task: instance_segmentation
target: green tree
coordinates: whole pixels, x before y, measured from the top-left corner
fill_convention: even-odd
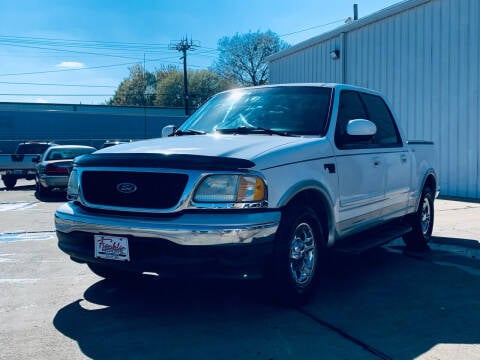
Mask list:
[[[155,91],[157,79],[155,74],[144,70],[143,66],[138,65],[129,68],[130,73],[129,77],[123,80],[118,87],[113,97],[108,102],[109,105],[125,105],[148,106],[152,106],[155,99]]]
[[[228,80],[209,70],[188,70],[188,80],[189,106],[193,109],[199,106],[214,94],[237,86],[234,82]],[[183,72],[171,69],[167,72],[162,72],[161,76],[157,73],[158,78],[155,105],[169,107],[184,107],[184,91]]]
[[[243,34],[236,34],[231,37],[223,37],[218,42],[219,57],[213,66],[214,71],[245,86],[268,84],[268,70],[267,57],[290,46],[278,37],[278,35],[270,30],[264,32],[251,32]]]
[[[171,71],[162,73],[161,76],[157,75],[159,79],[156,85],[156,95],[154,105],[158,106],[169,107],[184,107],[183,96],[183,73],[177,70],[173,70]]]

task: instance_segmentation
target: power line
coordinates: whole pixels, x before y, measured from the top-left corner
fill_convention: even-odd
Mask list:
[[[45,47],[35,46],[23,45],[13,44],[2,42],[0,42],[2,44],[5,46],[28,48],[34,49],[45,50],[60,52],[64,52],[80,54],[81,54],[110,57],[121,58],[137,60],[142,60],[139,58],[137,58],[119,55],[105,54],[91,52],[62,49],[49,48]]]
[[[117,88],[117,86],[99,85],[92,85],[68,84],[48,83],[43,83],[23,82],[12,82],[0,81],[0,84],[17,85],[21,85],[42,86],[50,86],[71,87],[77,87],[98,88]]]
[[[167,50],[170,44],[156,43],[126,42],[109,41],[87,40],[78,40],[40,37],[30,37],[14,36],[0,35],[0,42],[5,41],[13,43],[41,44],[45,45],[71,47],[102,49],[118,50],[120,51],[134,49],[132,50],[144,51],[147,47],[148,50],[157,49],[163,49]],[[206,52],[211,51],[217,52],[219,49],[198,45],[198,48],[205,49]]]
[[[67,48],[90,49],[97,49],[115,51],[140,52],[142,53],[148,51],[149,53],[154,52],[164,52],[168,51],[168,44],[150,43],[130,43],[89,41],[67,40],[62,40],[46,38],[9,37],[3,36],[0,35],[0,43],[4,43],[6,45],[22,47],[32,46],[47,46]],[[204,47],[198,46],[206,52],[217,51],[217,49],[208,47]],[[68,51],[64,49],[42,48],[43,49],[57,51]],[[93,53],[94,55],[100,53]]]
[[[66,72],[71,71],[88,70],[106,68],[123,66],[130,65],[138,64],[138,62],[128,62],[130,63],[125,63],[106,65],[99,66],[93,67],[88,67],[69,69],[52,70],[42,71],[28,72],[16,73],[0,74],[0,76],[12,76],[25,75],[42,74],[51,73]]]
[[[338,23],[343,22],[344,22],[344,19],[340,20],[338,20],[323,24],[311,27],[293,32],[280,35],[278,36],[280,37],[284,37],[307,31],[319,28],[324,27]]]
[[[68,52],[98,56],[103,56],[142,60],[138,57],[134,57],[117,54],[113,54],[97,53],[85,51],[61,49],[57,49],[49,47],[45,48],[37,45],[42,45],[58,47],[69,47],[116,51],[122,51],[133,52],[137,51],[145,53],[145,47],[150,51],[147,52],[160,52],[157,50],[168,49],[169,44],[142,42],[124,42],[96,40],[80,40],[60,38],[38,37],[12,36],[8,35],[0,35],[0,42],[8,46],[12,46],[38,49],[51,51],[64,52]],[[334,21],[319,25],[280,35],[280,37],[285,37],[312,30],[339,23],[344,22],[344,19]],[[208,53],[216,53],[219,49],[202,46],[196,46],[204,50],[201,54],[205,56]]]
[[[0,43],[7,45],[20,47],[37,46],[50,46],[44,49],[51,50],[57,50],[54,48],[59,48],[66,51],[64,48],[88,49],[101,50],[107,50],[110,52],[130,52],[143,53],[147,49],[150,51],[161,52],[159,51],[165,52],[169,49],[165,46],[157,46],[153,45],[147,46],[121,47],[97,46],[67,43],[49,42],[25,41],[19,41],[4,39],[0,38]]]
[[[14,76],[23,75],[44,74],[49,73],[66,72],[70,71],[91,70],[115,67],[133,65],[141,63],[138,61],[132,62],[115,64],[96,66],[92,67],[88,67],[69,69],[50,70],[42,71],[29,72],[15,73],[0,74],[0,76]],[[156,59],[146,60],[146,62],[158,62],[164,60],[174,59],[177,57],[168,57],[166,58],[162,58]]]
[[[66,96],[71,97],[80,96],[85,97],[94,96],[99,97],[112,96],[112,94],[47,94],[29,93],[31,94],[23,93],[0,93],[0,96],[32,96],[53,97],[59,97]]]
[[[153,43],[126,42],[108,41],[77,40],[71,39],[48,38],[42,37],[30,37],[14,36],[0,35],[0,39],[14,39],[10,41],[20,41],[32,43],[33,42],[53,43],[54,44],[66,44],[71,46],[75,46],[85,44],[88,46],[101,47],[99,46],[110,47],[140,47],[142,48],[147,47],[151,48],[153,46],[163,47],[167,48],[169,44]],[[70,45],[75,42],[78,45]]]
[[[73,51],[71,50],[63,49],[64,47],[68,48],[91,49],[97,49],[113,51],[118,51],[139,52],[144,52],[146,47],[151,53],[151,50],[158,52],[167,52],[168,48],[164,46],[159,47],[149,46],[139,46],[132,48],[125,47],[117,48],[108,47],[88,46],[83,46],[79,44],[50,43],[32,42],[21,42],[6,40],[0,38],[0,43],[10,46],[22,47],[26,47],[42,49],[54,51]],[[102,53],[93,53],[82,51],[83,52],[78,52],[83,53],[97,55],[105,55]],[[51,47],[42,47],[36,45],[49,46],[53,46]],[[60,47],[60,49],[52,48],[53,47]]]

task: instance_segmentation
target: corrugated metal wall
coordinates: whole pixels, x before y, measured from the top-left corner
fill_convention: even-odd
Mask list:
[[[340,48],[340,37],[338,36],[319,44],[309,47],[284,58],[279,61],[271,62],[269,65],[271,82],[276,83],[307,82],[339,82],[341,77],[342,67],[341,61],[334,61],[330,60],[330,50]]]
[[[152,107],[145,108],[120,106],[52,104],[0,103],[0,153],[12,153],[19,142],[32,140],[53,141],[59,144],[82,144],[97,147],[101,146],[106,139],[141,139],[161,136],[161,131],[164,126],[171,124],[178,125],[185,120],[183,109],[167,109]]]
[[[330,38],[291,54],[271,60],[271,83],[294,82],[344,82],[381,91],[389,98],[409,139],[423,139],[436,141],[439,151],[439,169],[442,195],[480,198],[480,90],[480,0],[433,0],[428,2],[419,1],[417,6],[387,17],[381,18],[341,34],[333,34]],[[342,76],[342,61],[331,59],[329,53],[334,48],[341,50],[345,67]]]

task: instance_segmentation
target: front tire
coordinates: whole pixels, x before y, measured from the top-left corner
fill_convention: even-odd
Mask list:
[[[434,194],[431,188],[425,187],[422,192],[418,208],[416,213],[408,215],[407,219],[413,230],[404,235],[403,239],[407,247],[414,249],[425,249],[430,240],[433,229],[434,219]]]
[[[277,234],[274,255],[274,270],[272,280],[277,298],[280,302],[289,305],[297,305],[305,302],[312,293],[316,282],[319,257],[325,243],[324,235],[322,229],[321,224],[315,211],[310,206],[294,206],[286,209]]]

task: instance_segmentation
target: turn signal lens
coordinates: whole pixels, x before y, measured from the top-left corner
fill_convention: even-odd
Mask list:
[[[70,200],[75,200],[78,198],[79,192],[79,178],[78,173],[76,169],[73,169],[70,175],[68,183],[67,192],[67,199]]]
[[[240,176],[239,181],[237,195],[237,201],[242,202],[251,202],[260,201],[264,200],[265,196],[265,187],[263,181],[259,177],[249,176]]]

